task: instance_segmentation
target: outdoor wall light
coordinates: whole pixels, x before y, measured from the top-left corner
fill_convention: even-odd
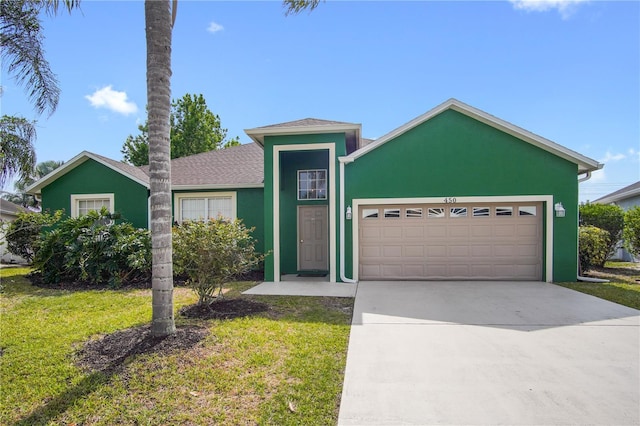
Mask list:
[[[555,204],[554,208],[556,217],[565,217],[565,210],[561,202],[559,202]]]
[[[346,218],[347,220],[351,220],[352,218],[352,211],[351,206],[348,206],[346,210]]]

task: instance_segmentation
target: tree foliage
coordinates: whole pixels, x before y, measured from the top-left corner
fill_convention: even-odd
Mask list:
[[[286,10],[285,13],[286,15],[293,14],[297,14],[305,10],[313,11],[319,4],[321,0],[283,0],[283,4]]]
[[[6,222],[2,224],[2,231],[5,236],[8,251],[13,254],[21,257],[31,263],[40,246],[41,241],[40,237],[44,228],[52,226],[59,221],[62,215],[62,211],[57,211],[53,215],[48,213],[22,212],[18,213],[16,219],[10,222]]]
[[[32,174],[29,175],[23,174],[20,179],[14,183],[14,194],[3,194],[2,197],[16,204],[26,207],[38,208],[39,204],[38,200],[32,195],[25,192],[27,187],[59,167],[65,163],[62,161],[56,161],[50,160],[44,162],[38,163],[35,167]]]
[[[144,229],[136,229],[129,223],[115,223],[116,215],[110,214],[104,207],[101,212],[93,211],[78,218],[69,218],[59,223],[56,228],[44,234],[33,259],[33,267],[40,272],[45,283],[56,283],[62,281],[85,281],[91,283],[107,282],[114,287],[126,282],[149,279],[151,265],[151,243],[149,231]]]
[[[640,206],[636,206],[627,211],[624,216],[624,228],[623,235],[625,246],[630,253],[640,257]]]
[[[34,148],[34,144],[36,137],[35,123],[27,120],[21,117],[3,115],[0,119],[0,188],[14,175],[29,176],[33,171],[36,161],[36,157]]]
[[[171,106],[170,122],[171,128],[170,133],[171,155],[172,159],[196,154],[240,144],[237,137],[225,142],[227,129],[221,127],[220,117],[210,111],[202,94],[197,95],[185,94],[182,98],[172,101]],[[149,164],[148,122],[138,127],[140,134],[135,136],[129,134],[121,150],[125,162],[138,166]]]
[[[239,220],[229,221],[222,219],[213,219],[209,221],[186,222],[179,226],[174,228],[173,235],[174,259],[174,270],[179,274],[184,274],[188,276],[188,284],[199,297],[199,304],[209,303],[222,296],[222,286],[239,275],[249,271],[260,263],[264,257],[255,251],[255,242],[251,235],[253,228],[246,228]]]
[[[603,266],[608,256],[609,244],[610,239],[608,231],[589,225],[579,227],[579,261],[582,272],[586,271],[590,269],[594,266]]]
[[[607,257],[613,255],[615,249],[622,236],[622,232],[624,227],[624,212],[619,206],[593,203],[581,205],[579,209],[580,221],[580,225],[589,225],[597,227],[608,232],[609,238],[607,250],[607,255],[598,266],[604,266]]]

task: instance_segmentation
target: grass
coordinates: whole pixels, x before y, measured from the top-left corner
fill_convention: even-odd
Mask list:
[[[559,285],[633,308],[640,310],[640,264],[627,262],[611,262],[606,262],[605,268],[596,268],[589,271],[589,276],[611,280],[607,283],[576,282],[574,283],[558,283]]]
[[[0,424],[81,424],[85,425],[142,424],[212,424],[231,425],[254,424],[290,424],[327,425],[336,423],[342,385],[353,299],[256,296],[250,298],[268,304],[271,308],[263,314],[230,320],[195,320],[176,316],[177,325],[197,325],[207,327],[211,332],[196,348],[164,354],[146,354],[128,358],[125,370],[111,374],[84,371],[76,365],[76,353],[85,341],[112,332],[149,323],[151,315],[151,290],[116,290],[70,291],[42,289],[32,286],[25,277],[26,269],[1,269],[0,276],[4,290],[0,300],[0,378]],[[175,309],[196,302],[196,296],[185,288],[175,288]],[[227,297],[243,297],[239,293],[253,284],[243,282],[230,285]]]

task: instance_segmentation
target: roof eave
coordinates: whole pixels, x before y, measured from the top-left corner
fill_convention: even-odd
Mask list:
[[[265,183],[240,183],[238,184],[198,184],[192,185],[188,184],[182,185],[172,185],[172,190],[178,191],[195,190],[206,190],[229,189],[240,189],[263,188]]]
[[[629,198],[640,195],[640,188],[635,188],[630,190],[613,196],[609,196],[603,197],[592,202],[603,204],[608,204],[620,201]]]
[[[351,131],[355,132],[358,139],[360,138],[361,130],[361,124],[336,124],[332,125],[297,126],[284,127],[244,129],[245,132],[250,138],[264,148],[264,140],[265,136],[295,135],[310,134],[335,133],[339,133]]]

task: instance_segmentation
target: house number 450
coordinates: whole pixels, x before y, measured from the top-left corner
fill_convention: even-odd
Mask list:
[[[452,204],[457,202],[456,198],[454,197],[446,197],[444,200],[445,203],[448,204]]]

